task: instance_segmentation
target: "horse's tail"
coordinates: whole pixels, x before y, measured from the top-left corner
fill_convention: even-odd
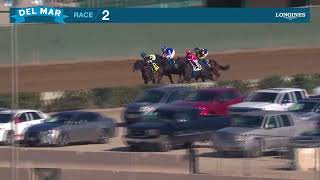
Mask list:
[[[226,66],[220,65],[218,65],[218,66],[220,70],[225,70],[223,71],[228,70],[230,69],[230,65],[224,65]]]
[[[217,61],[213,60],[211,60],[209,61],[212,66],[217,68],[219,70],[225,70],[223,71],[228,70],[230,69],[230,65],[220,65]]]

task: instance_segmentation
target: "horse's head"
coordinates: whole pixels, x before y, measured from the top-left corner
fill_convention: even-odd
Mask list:
[[[132,71],[133,69],[133,71],[142,70],[144,66],[144,61],[142,60],[137,60],[133,65]]]

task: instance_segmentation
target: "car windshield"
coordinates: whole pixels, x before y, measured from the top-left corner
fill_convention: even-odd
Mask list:
[[[289,111],[298,112],[312,112],[317,104],[319,103],[316,102],[300,102],[296,104],[293,104],[293,105],[289,107]]]
[[[275,100],[277,95],[278,95],[277,93],[263,92],[257,92],[249,96],[246,100],[246,101],[251,102],[268,102],[273,103]]]
[[[153,112],[151,112],[148,114],[146,116],[145,120],[152,121],[168,121],[185,120],[189,120],[192,118],[194,111],[186,110],[178,110],[180,111],[172,110],[157,110]]]
[[[230,124],[234,127],[243,127],[254,128],[261,127],[263,120],[263,116],[250,116],[238,115],[240,116],[236,116],[232,117],[232,124]]]
[[[173,102],[181,100],[184,100],[189,97],[192,92],[193,91],[177,91],[173,93],[172,93],[169,98],[168,101],[169,102]]]
[[[47,119],[45,122],[52,123],[62,123],[69,122],[73,120],[74,116],[69,114],[56,114],[58,115],[54,115]]]
[[[136,102],[140,102],[153,103],[159,103],[164,95],[165,93],[165,92],[157,90],[152,90],[148,91],[145,91],[141,97],[136,100]]]
[[[6,123],[10,122],[11,118],[11,114],[0,114],[0,123]]]
[[[302,133],[303,136],[320,136],[320,128],[310,131]]]
[[[191,93],[186,99],[186,100],[193,101],[212,101],[218,97],[218,94],[216,92],[208,91],[198,91]]]

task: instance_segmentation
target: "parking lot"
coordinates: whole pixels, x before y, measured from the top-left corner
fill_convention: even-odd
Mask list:
[[[199,158],[199,173],[206,174],[229,176],[229,175],[236,176],[268,177],[282,179],[286,178],[293,179],[315,179],[319,178],[318,174],[311,172],[303,172],[290,170],[290,166],[291,160],[288,160],[285,153],[269,153],[265,156],[260,158],[246,158],[241,156],[234,156],[221,158],[210,146],[208,143],[198,143],[196,146],[197,154]],[[64,147],[23,147],[19,148],[22,154],[27,151],[57,152],[58,151],[63,154],[70,152],[75,152],[79,154],[93,152],[98,153],[105,153],[107,154],[113,152],[117,154],[120,153],[120,157],[123,155],[128,155],[133,158],[137,158],[141,156],[145,156],[151,158],[158,155],[161,157],[182,156],[186,155],[186,149],[178,149],[168,152],[130,152],[126,146],[122,141],[122,136],[124,133],[124,128],[119,127],[118,136],[112,139],[109,144],[89,144],[85,143],[81,144],[74,144]],[[96,112],[100,112],[116,119],[119,125],[122,126],[120,119],[122,108],[118,108],[114,109],[109,109],[91,110]],[[66,164],[62,161],[57,164],[60,168],[69,168],[80,169],[93,168],[92,164],[84,165],[86,164]],[[129,168],[128,169],[124,168],[123,171],[133,171],[145,172],[147,167],[141,166],[136,162],[133,169]],[[152,171],[159,172],[166,171],[165,168],[166,160],[164,158],[164,169],[160,168],[159,169],[153,168]],[[10,163],[3,160],[1,162],[1,167],[6,167],[10,165]],[[103,170],[117,170],[107,166],[106,167],[102,166],[100,168],[94,167]],[[0,152],[8,149],[8,146],[1,146]],[[47,158],[55,159],[55,154],[51,153]],[[188,173],[187,171],[183,173]]]

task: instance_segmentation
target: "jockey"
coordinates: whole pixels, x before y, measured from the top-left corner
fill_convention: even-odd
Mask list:
[[[174,59],[173,59],[175,55],[175,50],[173,48],[165,47],[167,46],[162,46],[161,48],[163,55],[163,56],[167,61],[168,59],[168,61],[173,67],[175,64]]]
[[[198,64],[198,60],[197,57],[191,52],[193,51],[187,50],[186,52],[186,56],[185,58],[193,64],[196,68],[195,70],[197,71],[202,69],[201,68],[201,67],[199,63]]]
[[[156,59],[156,55],[154,54],[146,54],[144,51],[143,53],[142,51],[141,56],[146,62],[150,63],[154,63],[154,62]]]
[[[206,60],[206,58],[208,55],[208,50],[204,48],[195,48],[194,51],[196,55],[199,60]]]
[[[149,63],[153,66],[154,70],[158,70],[159,68],[159,66],[155,63],[156,57],[156,55],[154,54],[146,54],[144,51],[143,53],[142,51],[141,56],[144,60],[145,61],[148,63]]]

